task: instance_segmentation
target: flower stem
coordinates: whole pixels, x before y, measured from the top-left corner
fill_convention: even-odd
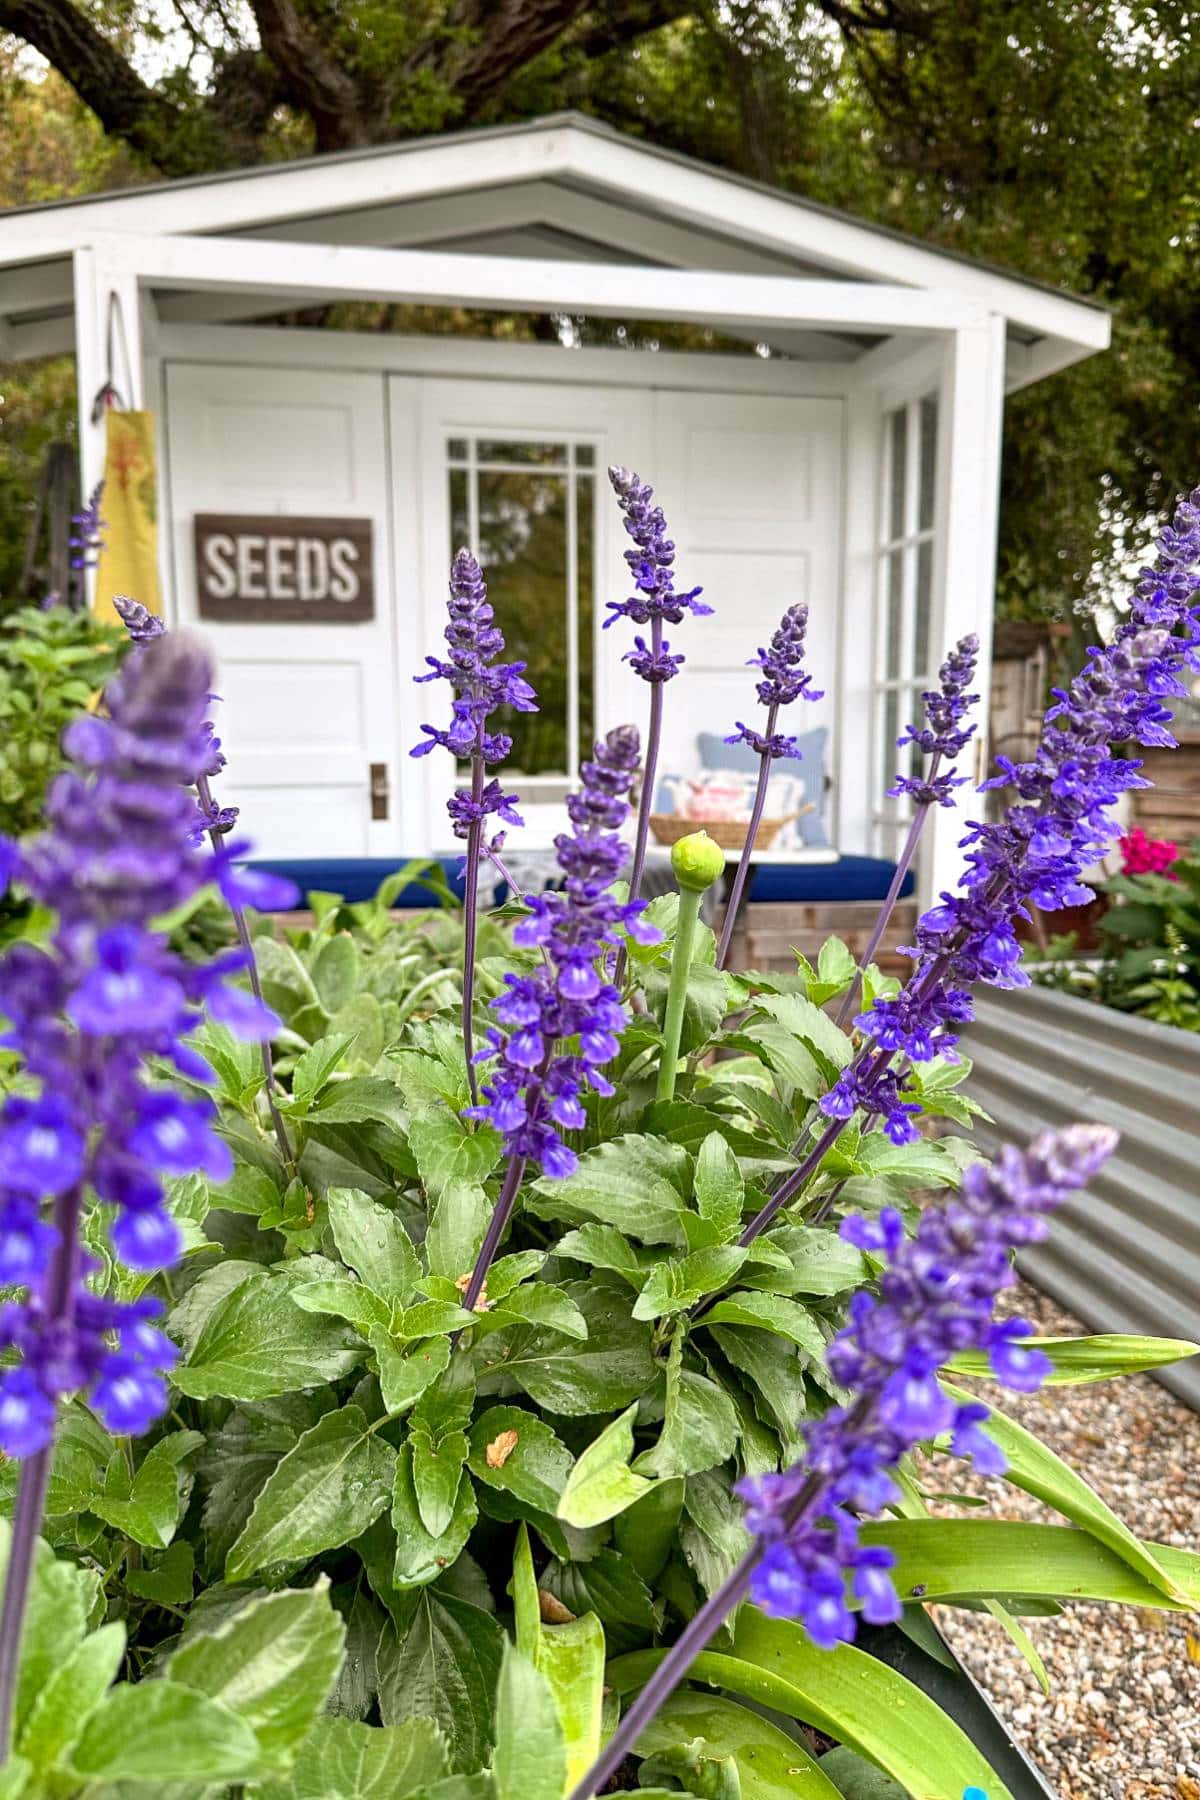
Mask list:
[[[498,1249],[511,1215],[524,1173],[526,1158],[514,1155],[509,1161],[501,1189],[473,1268],[462,1302],[463,1308],[469,1312],[473,1312],[484,1288],[488,1271]]]
[[[294,1151],[276,1101],[278,1084],[269,1039],[264,1037],[260,1043],[260,1054],[264,1073],[266,1102],[278,1148],[286,1170],[295,1175]],[[243,906],[228,902],[239,946],[246,956],[246,971],[254,999],[260,1007],[265,1004],[252,940]],[[202,807],[210,816],[216,811],[208,775],[197,776],[196,786]],[[214,851],[219,851],[223,833],[211,827],[208,832],[209,841]]]
[[[474,1063],[473,1017],[478,909],[478,879],[483,831],[483,818],[475,816],[468,827],[465,876],[462,1005],[462,1029],[471,1106],[478,1105],[478,1078]],[[473,757],[471,794],[475,809],[479,808],[483,795],[485,768],[483,753],[484,721],[480,720]]]
[[[850,987],[844,996],[835,1019],[837,1026],[843,1027],[853,1007],[866,972],[870,965],[896,906],[902,885],[911,865],[931,807],[925,803],[915,808],[907,836],[895,869],[893,877]],[[933,754],[926,779],[932,783],[938,771],[940,753]]]
[[[632,903],[640,898],[648,838],[650,812],[653,806],[663,715],[663,681],[650,682],[650,711],[636,824],[634,848],[629,877],[629,899]],[[652,650],[656,657],[661,650],[663,633],[661,617],[655,617],[650,621]],[[623,944],[618,952],[614,980],[618,987],[622,986],[627,958],[626,948]]]
[[[657,1079],[656,1099],[661,1101],[673,1099],[677,1078],[683,1020],[688,988],[696,926],[703,892],[684,886],[680,891],[678,919],[672,955],[664,1025],[662,1050]]]
[[[733,934],[747,881],[751,858],[763,814],[770,776],[772,760],[769,755],[762,753],[753,804],[744,842],[726,907],[716,959],[716,968],[725,969]],[[777,704],[772,704],[769,709],[765,735],[769,738],[774,734],[779,709]]]
[[[53,1435],[49,1444],[23,1461],[14,1511],[9,1560],[0,1615],[0,1767],[8,1762],[24,1623],[53,1457]],[[81,1260],[79,1225],[83,1188],[77,1185],[56,1197],[52,1217],[58,1236],[48,1275],[46,1293],[46,1315],[51,1328],[65,1325],[73,1312]]]

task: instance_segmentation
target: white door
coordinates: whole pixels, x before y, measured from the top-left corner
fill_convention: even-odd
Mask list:
[[[387,856],[399,850],[396,689],[390,510],[383,376],[175,362],[166,369],[167,434],[174,587],[178,622],[197,625],[213,646],[219,667],[217,726],[229,762],[218,787],[221,801],[242,807],[241,826],[259,854],[271,856]],[[371,529],[375,612],[369,620],[231,621],[200,617],[193,527],[196,514],[368,520]]]
[[[527,848],[546,847],[566,824],[564,799],[596,734],[626,719],[640,719],[641,708],[620,658],[630,645],[627,625],[604,631],[605,601],[626,596],[630,580],[621,555],[628,544],[607,478],[607,465],[617,461],[648,470],[652,461],[652,400],[640,391],[555,383],[393,378],[389,384],[392,452],[397,465],[421,468],[420,507],[398,489],[395,580],[400,669],[417,673],[427,654],[442,652],[448,572],[453,549],[465,544],[481,558],[509,660],[525,660],[541,704],[537,714],[505,716],[499,727],[514,737],[513,753],[499,773],[507,791],[519,792],[526,829],[513,837]],[[444,806],[456,780],[452,759],[441,752],[419,759],[403,758],[401,811],[407,850],[445,850],[453,845]],[[419,687],[402,677],[398,707],[404,746],[418,741],[422,719],[442,726],[449,716],[449,692],[442,682]]]

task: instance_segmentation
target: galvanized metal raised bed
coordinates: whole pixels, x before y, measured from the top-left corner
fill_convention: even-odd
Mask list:
[[[1033,1282],[1096,1330],[1152,1334],[1200,1340],[1200,1036],[1142,1020],[1051,990],[977,991],[977,1019],[963,1045],[975,1064],[968,1089],[996,1120],[992,1126],[980,1122],[977,1137],[985,1151],[1006,1140],[1021,1143],[1041,1128],[1081,1120],[1111,1122],[1121,1133],[1121,1145],[1086,1193],[1060,1209],[1048,1240],[1021,1253],[1018,1264]],[[1157,1372],[1159,1380],[1200,1411],[1199,1358]]]

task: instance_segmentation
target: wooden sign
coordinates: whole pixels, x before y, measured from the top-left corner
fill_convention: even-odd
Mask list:
[[[197,514],[193,523],[199,617],[230,622],[350,622],[370,620],[374,615],[374,591],[372,521],[318,517]]]

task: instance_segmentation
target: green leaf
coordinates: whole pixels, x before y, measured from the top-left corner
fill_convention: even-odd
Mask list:
[[[468,1441],[463,1431],[449,1432],[436,1440],[414,1423],[409,1438],[412,1461],[412,1477],[419,1515],[425,1530],[435,1539],[449,1530],[453,1516],[463,1468],[468,1452]]]
[[[329,1716],[318,1719],[300,1749],[289,1778],[256,1785],[251,1791],[254,1800],[395,1800],[409,1800],[446,1773],[447,1761],[444,1740],[433,1721],[417,1718],[395,1726],[377,1727]]]
[[[765,1013],[806,1046],[817,1061],[827,1081],[831,1084],[852,1058],[852,1045],[848,1036],[821,1007],[809,1000],[796,995],[759,995],[755,1001],[756,1009]]]
[[[633,1318],[649,1320],[686,1310],[705,1295],[721,1288],[737,1274],[746,1259],[747,1249],[738,1246],[727,1245],[695,1250],[683,1258],[657,1264],[650,1272],[632,1310]]]
[[[1061,1526],[1027,1524],[1003,1520],[924,1519],[891,1521],[864,1526],[863,1542],[886,1544],[898,1556],[893,1578],[902,1599],[918,1588],[925,1601],[994,1597],[1014,1601],[1028,1595],[1068,1599],[1088,1599],[1184,1611],[1200,1602],[1200,1555],[1160,1545],[1146,1546],[1181,1598],[1170,1598],[1088,1532]]]
[[[452,1769],[463,1771],[477,1770],[488,1763],[493,1739],[494,1700],[506,1636],[495,1619],[479,1608],[428,1587],[420,1590],[410,1622],[402,1637],[385,1628],[378,1655],[381,1718],[385,1724],[399,1724],[414,1718],[430,1718],[441,1728],[448,1745]]]
[[[491,1215],[492,1205],[484,1188],[477,1182],[454,1181],[447,1184],[434,1205],[425,1245],[431,1274],[455,1279],[470,1272],[474,1265]]]
[[[451,1359],[451,1345],[448,1337],[443,1336],[412,1343],[400,1343],[386,1332],[372,1331],[367,1339],[376,1356],[384,1405],[390,1415],[400,1414],[412,1405],[446,1369]]]
[[[605,1638],[601,1621],[591,1612],[572,1622],[543,1628],[537,1662],[554,1695],[565,1740],[567,1788],[582,1779],[600,1752],[604,1688]]]
[[[650,1590],[627,1557],[608,1547],[603,1547],[586,1561],[549,1563],[542,1572],[541,1585],[577,1615],[593,1611],[609,1631],[622,1627],[629,1628],[641,1642],[659,1627],[660,1615]],[[624,1647],[630,1647],[626,1637]]]
[[[662,1572],[676,1543],[684,1495],[684,1482],[679,1479],[658,1481],[628,1508],[616,1516],[613,1531],[618,1550],[627,1557],[645,1582],[652,1585]],[[577,1470],[587,1455],[586,1450],[576,1465]]]
[[[284,1767],[315,1721],[335,1683],[342,1660],[346,1624],[330,1603],[327,1578],[322,1577],[314,1587],[301,1591],[275,1593],[253,1601],[212,1632],[194,1636],[173,1653],[165,1667],[166,1679],[218,1701],[245,1721],[254,1732],[266,1767]]]
[[[250,1518],[226,1560],[226,1579],[232,1582],[247,1579],[254,1571],[276,1562],[291,1563],[346,1544],[368,1528],[390,1502],[396,1453],[370,1430],[366,1416],[355,1404],[324,1415],[280,1462],[255,1501]]]
[[[555,1255],[583,1263],[590,1267],[614,1271],[639,1291],[647,1268],[653,1264],[653,1252],[636,1250],[615,1227],[590,1222],[566,1233],[555,1245]]]
[[[656,1792],[653,1784],[661,1780],[671,1781],[673,1787],[656,1790],[663,1794],[674,1791],[675,1781],[686,1783],[686,1792],[697,1800],[742,1800],[742,1785],[736,1760],[700,1735],[685,1743],[675,1743],[660,1755],[649,1757],[638,1770],[639,1785]]]
[[[469,1464],[475,1478],[488,1486],[511,1493],[524,1504],[554,1516],[574,1462],[570,1452],[547,1423],[532,1412],[513,1406],[499,1406],[489,1409],[471,1426]]]
[[[682,1215],[690,1174],[690,1160],[685,1151],[658,1137],[630,1134],[585,1151],[574,1174],[564,1180],[543,1178],[535,1183],[524,1204],[535,1215],[580,1226],[589,1220],[611,1225],[644,1242],[679,1242],[682,1237]]]
[[[736,1157],[783,1166],[786,1160],[778,1147],[765,1138],[695,1100],[674,1099],[669,1101],[656,1101],[647,1108],[640,1123],[647,1134],[660,1137],[696,1155],[708,1137],[716,1135]]]
[[[247,1780],[257,1773],[263,1762],[254,1730],[238,1714],[206,1696],[164,1679],[116,1686],[86,1724],[81,1739],[71,1751],[70,1768],[78,1777],[97,1782],[125,1781],[162,1784],[177,1780],[185,1767],[188,1780],[213,1782]]]
[[[737,991],[730,976],[700,961],[693,960],[689,970],[680,1043],[681,1053],[685,1055],[709,1042],[717,1032]],[[643,972],[642,985],[657,1022],[662,1025],[665,1012],[669,976],[666,969],[651,966]]]
[[[364,1347],[344,1325],[324,1316],[305,1313],[292,1302],[297,1278],[257,1269],[215,1303],[204,1322],[188,1359],[172,1372],[172,1384],[182,1392],[198,1400],[218,1396],[241,1400],[260,1400],[331,1380],[349,1372],[361,1358]]]
[[[322,1006],[327,1014],[332,1015],[349,1002],[357,986],[359,970],[359,956],[357,944],[349,933],[342,932],[328,940],[321,948],[312,971],[313,980]]]
[[[406,1300],[422,1273],[416,1253],[396,1214],[357,1189],[331,1188],[326,1195],[331,1230],[341,1258],[373,1293],[388,1302]]]
[[[807,1406],[807,1395],[801,1358],[792,1344],[762,1330],[717,1326],[712,1328],[711,1335],[728,1361],[748,1378],[755,1409],[761,1419],[778,1431],[785,1443],[796,1443]],[[702,1324],[709,1326],[709,1317]]]
[[[686,1560],[707,1594],[711,1594],[719,1588],[749,1547],[750,1540],[744,1524],[741,1505],[731,1492],[728,1476],[723,1471],[711,1470],[688,1477],[685,1485],[684,1506],[687,1516],[680,1530],[680,1543]]]
[[[710,1692],[676,1689],[637,1741],[636,1754],[643,1757],[659,1753],[699,1735],[735,1758],[741,1780],[742,1800],[841,1800],[841,1792],[822,1771],[806,1750],[777,1726],[735,1702]]]
[[[841,1745],[821,1758],[821,1771],[837,1781],[837,1792],[845,1796],[845,1800],[908,1800],[908,1792],[876,1766],[846,1747]]]
[[[637,1459],[636,1472],[658,1477],[689,1475],[710,1469],[733,1455],[740,1433],[738,1415],[729,1397],[715,1382],[682,1366],[682,1339],[678,1334],[672,1342],[666,1377],[665,1421],[657,1444]]]
[[[374,1329],[389,1330],[392,1316],[391,1308],[361,1281],[345,1278],[306,1281],[296,1284],[292,1292],[292,1299],[303,1311],[339,1318],[350,1324],[365,1337]]]
[[[394,1132],[404,1135],[408,1121],[401,1094],[392,1082],[382,1077],[370,1076],[354,1076],[338,1081],[319,1097],[308,1113],[308,1124],[316,1126],[347,1124],[381,1123]]]
[[[391,1330],[394,1337],[413,1340],[429,1336],[453,1333],[472,1327],[477,1323],[476,1314],[465,1311],[456,1301],[424,1300],[405,1308],[396,1307],[393,1312]]]
[[[411,1443],[404,1443],[396,1460],[392,1501],[391,1522],[397,1540],[392,1579],[396,1588],[412,1588],[436,1580],[456,1559],[464,1547],[478,1517],[478,1508],[472,1483],[461,1476],[455,1491],[450,1518],[444,1531],[436,1534],[430,1532],[422,1521],[413,1474],[413,1448]]]
[[[772,1072],[796,1091],[799,1096],[811,1100],[818,1100],[831,1085],[814,1055],[783,1026],[772,1019],[757,1019],[727,1041],[740,1048],[748,1046],[756,1051]]]
[[[480,1346],[477,1365],[481,1378],[496,1369],[515,1382],[543,1409],[569,1417],[620,1410],[648,1389],[657,1371],[651,1352],[651,1328],[631,1318],[626,1297],[602,1278],[585,1282],[564,1284],[564,1291],[581,1312],[589,1329],[584,1345],[553,1331],[529,1326],[495,1333]]]
[[[1185,1340],[1115,1334],[1105,1334],[1075,1338],[1053,1338],[1031,1337],[1021,1340],[1025,1345],[1039,1349],[1053,1363],[1053,1371],[1047,1376],[1045,1385],[1076,1385],[1106,1380],[1179,1362],[1200,1352],[1200,1346]],[[988,1357],[985,1352],[965,1351],[954,1356],[945,1366],[955,1373],[995,1380]]]
[[[535,1282],[516,1288],[494,1303],[489,1299],[489,1310],[485,1320],[494,1326],[525,1323],[541,1326],[578,1340],[587,1339],[587,1322],[580,1310],[560,1286],[544,1282]]]
[[[290,1395],[233,1409],[219,1430],[210,1435],[208,1449],[200,1465],[201,1479],[210,1487],[202,1515],[210,1569],[222,1570],[229,1551],[250,1516],[255,1497],[280,1460],[333,1401],[329,1389],[313,1395]]]
[[[148,1451],[131,1481],[123,1453],[116,1450],[106,1472],[104,1494],[92,1497],[90,1509],[116,1529],[148,1548],[163,1549],[169,1545],[181,1520],[192,1486],[193,1476],[184,1464],[205,1441],[202,1433],[191,1431],[169,1433]]]
[[[506,1643],[498,1685],[495,1721],[495,1749],[492,1768],[497,1800],[562,1800],[566,1779],[566,1761],[564,1737],[552,1689],[546,1676],[514,1646]]]
[[[490,1125],[478,1125],[472,1130],[458,1115],[444,1105],[416,1114],[409,1127],[409,1143],[424,1187],[431,1200],[437,1201],[453,1183],[481,1184],[498,1164],[502,1150],[502,1138]]]
[[[651,1493],[654,1484],[633,1472],[629,1466],[634,1447],[633,1423],[638,1410],[636,1401],[596,1437],[581,1454],[568,1475],[558,1506],[558,1516],[570,1525],[586,1528],[602,1524],[641,1501]]]
[[[292,1094],[295,1105],[306,1112],[345,1055],[353,1039],[347,1035],[339,1034],[324,1037],[303,1052],[296,1062],[292,1075]]]
[[[916,1795],[929,1794],[931,1771],[935,1771],[938,1788],[947,1795],[960,1795],[965,1786],[981,1786],[992,1800],[1012,1800],[1012,1796],[955,1723],[931,1699],[891,1668],[864,1652],[844,1644],[831,1651],[817,1650],[799,1624],[766,1618],[750,1606],[742,1606],[735,1623],[734,1654],[704,1652],[692,1663],[692,1676],[814,1726],[872,1760]],[[620,1693],[641,1685],[661,1658],[661,1652],[639,1652],[609,1665],[608,1680]]]
[[[136,1569],[127,1567],[124,1577],[124,1584],[128,1592],[166,1606],[184,1606],[192,1600],[195,1568],[195,1555],[191,1543],[184,1539],[176,1539],[155,1565]]]
[[[754,1292],[740,1292],[719,1300],[705,1313],[703,1323],[707,1325],[726,1324],[743,1327],[754,1327],[773,1332],[794,1344],[808,1357],[819,1364],[824,1362],[825,1340],[813,1316],[806,1308],[792,1300],[773,1294]]]
[[[857,1289],[867,1280],[867,1265],[861,1253],[845,1242],[833,1231],[798,1225],[786,1225],[773,1231],[754,1247],[768,1246],[781,1252],[787,1266],[783,1271],[773,1267],[758,1272],[748,1267],[742,1278],[746,1285],[778,1293],[831,1297]]]
[[[1170,1598],[1179,1600],[1186,1598],[1171,1581],[1153,1554],[1075,1470],[1027,1429],[993,1408],[983,1427],[1000,1449],[1008,1462],[1005,1478],[1074,1522],[1130,1564],[1146,1580]],[[976,1397],[947,1383],[944,1390],[959,1404],[971,1404]]]
[[[18,1751],[36,1771],[48,1770],[64,1761],[118,1673],[125,1650],[126,1636],[123,1623],[108,1624],[83,1640],[56,1666],[38,1695],[17,1742]]]
[[[727,1141],[719,1132],[713,1131],[703,1140],[696,1154],[695,1175],[695,1196],[699,1214],[717,1232],[718,1242],[731,1242],[740,1231],[744,1202],[744,1182],[736,1159]]]

